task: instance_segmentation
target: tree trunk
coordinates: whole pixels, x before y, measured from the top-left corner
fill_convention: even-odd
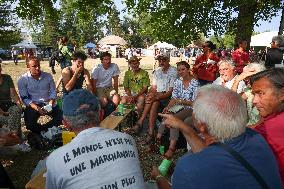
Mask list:
[[[282,8],[282,13],[280,23],[278,34],[278,35],[282,35],[283,34],[284,26],[284,5]]]
[[[243,4],[239,6],[239,12],[237,20],[237,24],[235,42],[235,47],[238,47],[238,42],[241,40],[246,40],[248,44],[247,49],[248,50],[250,46],[251,36],[253,31],[254,23],[254,17],[257,10],[256,9],[256,2],[255,4],[247,3],[248,4]]]

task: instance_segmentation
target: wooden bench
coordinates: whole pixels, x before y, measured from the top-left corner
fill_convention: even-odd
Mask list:
[[[122,116],[117,116],[113,115],[113,113],[108,116],[100,123],[100,127],[110,129],[116,129],[118,126],[118,130],[121,131],[121,124],[122,122],[127,116],[132,114],[133,112],[133,110],[131,109],[125,109],[124,115]],[[117,112],[117,110],[113,111],[116,112]],[[133,124],[132,122],[131,124]]]

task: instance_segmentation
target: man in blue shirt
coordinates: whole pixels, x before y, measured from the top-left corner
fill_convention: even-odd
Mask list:
[[[180,158],[177,163],[172,178],[172,189],[203,188],[240,188],[244,189],[259,188],[263,187],[252,174],[232,155],[226,150],[216,144],[215,142],[221,143],[236,152],[252,166],[264,181],[269,188],[278,189],[282,188],[279,172],[276,160],[271,150],[263,137],[252,130],[246,127],[247,119],[247,112],[245,103],[238,94],[221,86],[213,85],[206,85],[199,89],[196,99],[193,106],[193,125],[197,130],[199,135],[190,127],[186,125],[180,120],[171,115],[161,114],[165,119],[163,123],[169,126],[180,129],[191,146],[194,154],[187,154]],[[170,188],[166,179],[160,175],[158,169],[154,167],[152,175],[156,180],[159,188]]]
[[[62,119],[62,112],[56,104],[56,93],[55,84],[51,74],[44,72],[40,71],[40,61],[36,57],[32,57],[28,62],[27,66],[28,66],[29,71],[21,76],[18,82],[18,87],[20,96],[22,100],[26,106],[24,113],[24,118],[27,129],[31,130],[32,132],[39,133],[42,131],[47,131],[49,127],[57,126],[61,125]],[[41,125],[37,122],[39,117],[44,115],[48,115],[54,119],[45,124]]]

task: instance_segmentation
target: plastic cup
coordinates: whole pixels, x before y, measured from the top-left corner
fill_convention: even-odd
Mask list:
[[[172,162],[170,161],[172,160],[164,159],[158,168],[161,174],[161,175],[166,176],[170,166]]]
[[[73,132],[66,131],[62,131],[62,139],[63,145],[67,144],[68,143],[74,138],[76,137],[76,134]]]
[[[119,104],[118,107],[118,112],[122,114],[124,114],[124,105],[123,104]]]
[[[57,99],[57,104],[60,109],[62,110],[62,99],[60,98]]]

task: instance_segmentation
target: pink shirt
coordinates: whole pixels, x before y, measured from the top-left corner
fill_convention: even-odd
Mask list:
[[[254,129],[263,136],[271,148],[278,162],[278,164],[282,181],[283,185],[284,183],[284,111],[280,113],[274,114],[264,118],[264,122],[259,125]]]

